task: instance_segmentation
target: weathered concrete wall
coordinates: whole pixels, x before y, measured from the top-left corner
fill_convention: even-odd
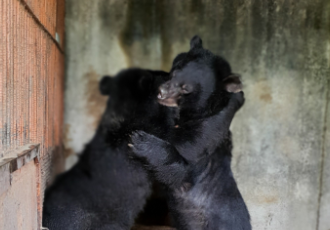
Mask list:
[[[205,47],[229,60],[235,72],[242,74],[245,86],[246,104],[234,120],[232,127],[234,139],[234,158],[232,164],[238,184],[250,211],[254,229],[316,229],[325,230],[330,228],[329,218],[330,214],[330,136],[329,132],[330,126],[329,96],[330,86],[330,2],[325,0],[267,0],[192,0],[188,1],[132,0],[125,1],[117,0],[67,0],[67,16],[66,21],[67,41],[66,99],[65,97],[66,148],[68,152],[79,152],[92,135],[104,106],[105,99],[96,92],[98,81],[103,74],[114,74],[122,68],[133,66],[147,68],[169,70],[173,59],[179,52],[188,50],[189,39],[196,34],[201,35]]]
[[[325,114],[328,115],[324,119],[324,132],[323,137],[324,141],[322,147],[322,157],[323,161],[321,167],[321,175],[320,179],[321,183],[321,188],[319,196],[319,203],[320,207],[318,215],[319,217],[319,230],[329,230],[330,228],[330,171],[330,89],[329,91],[330,85],[328,85],[327,105]]]

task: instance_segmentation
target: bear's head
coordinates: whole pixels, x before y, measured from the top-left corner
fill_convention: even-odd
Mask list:
[[[203,48],[201,39],[197,36],[196,36],[191,39],[189,52],[179,54],[174,60],[170,75],[170,80],[160,86],[159,90],[158,99],[159,103],[171,107],[179,107],[180,111],[189,114],[198,114],[202,116],[213,114],[221,110],[227,104],[230,93],[236,93],[242,91],[242,85],[239,77],[231,72],[231,67],[227,61],[220,57]]]
[[[164,123],[167,118],[167,108],[160,106],[157,100],[158,89],[160,85],[167,81],[169,78],[169,74],[162,71],[154,71],[132,68],[120,72],[114,77],[105,76],[101,80],[99,86],[101,94],[109,96],[106,109],[102,118],[100,126],[111,131],[118,130],[123,128],[132,130],[139,129],[152,132],[153,127],[159,126],[159,123]],[[120,132],[129,132],[129,130],[123,130]]]

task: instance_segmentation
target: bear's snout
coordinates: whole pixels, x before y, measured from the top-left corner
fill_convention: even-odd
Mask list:
[[[176,107],[177,105],[177,100],[180,98],[181,94],[181,88],[170,81],[169,81],[167,82],[166,82],[159,87],[158,100],[159,103],[170,107]]]
[[[180,95],[181,91],[181,87],[178,86],[178,85],[171,83],[173,82],[167,81],[169,82],[166,82],[159,87],[159,90],[158,99],[164,100],[165,99],[172,98],[172,99],[176,98]]]

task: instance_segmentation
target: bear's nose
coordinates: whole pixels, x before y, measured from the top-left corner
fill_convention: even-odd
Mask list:
[[[159,93],[157,97],[159,98],[157,99],[165,99],[167,92],[167,90],[162,87],[159,88]]]
[[[158,99],[165,99],[167,97],[169,88],[170,88],[170,82],[166,82],[160,86],[159,89]]]

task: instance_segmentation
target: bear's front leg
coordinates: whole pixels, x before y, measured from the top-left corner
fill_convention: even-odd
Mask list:
[[[130,146],[137,157],[146,159],[150,165],[159,165],[163,164],[166,159],[168,154],[167,153],[166,148],[169,144],[163,140],[159,138],[147,133],[143,131],[137,131],[132,134],[131,141],[132,139],[132,145],[128,145]]]
[[[187,164],[185,160],[171,144],[161,139],[150,134],[146,133],[142,131],[137,131],[132,134],[132,144],[130,146],[137,157],[144,159],[147,163],[147,168],[155,173],[156,178],[161,182],[171,187],[175,188],[179,187],[187,176],[188,172],[188,168]]]

